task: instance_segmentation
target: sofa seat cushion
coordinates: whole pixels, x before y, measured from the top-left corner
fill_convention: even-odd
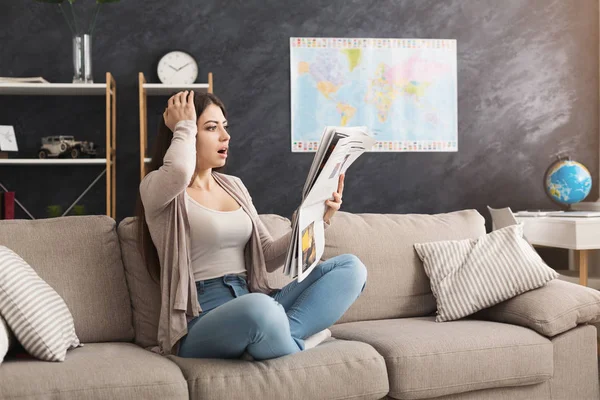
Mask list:
[[[548,381],[553,375],[553,345],[547,338],[530,329],[513,325],[468,319],[441,323],[435,323],[435,316],[357,322],[334,325],[331,329],[333,337],[370,343],[385,358],[390,380],[390,396],[399,399],[423,399],[490,388],[528,385]]]
[[[74,399],[188,399],[187,385],[179,368],[172,362],[166,358],[143,349],[133,343],[86,343],[85,346],[69,351],[64,362],[56,363],[40,361],[35,359],[11,358],[7,357],[0,367],[0,399],[46,399],[51,398]]]
[[[290,355],[263,361],[249,361],[233,359],[199,359],[167,356],[181,368],[189,386],[191,399],[224,399],[233,400],[260,399],[264,400],[297,399],[380,399],[387,394],[389,388],[386,367],[382,356],[366,343],[328,339],[317,347]]]

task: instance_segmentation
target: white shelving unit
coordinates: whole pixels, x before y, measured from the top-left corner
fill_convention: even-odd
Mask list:
[[[96,158],[94,159],[0,159],[0,165],[106,165],[106,158]]]
[[[174,92],[185,90],[193,90],[199,92],[206,92],[210,89],[210,84],[201,84],[178,85],[172,85],[152,83],[144,83],[143,87],[146,91],[146,95],[170,95]]]
[[[196,92],[202,92],[213,93],[213,77],[212,72],[208,72],[208,83],[199,83],[178,85],[153,83],[147,83],[143,73],[139,71],[139,102],[140,124],[140,182],[146,174],[146,164],[152,160],[146,156],[147,148],[147,97],[152,95],[157,96],[161,95],[165,96],[169,96],[176,92],[184,90],[193,90]]]
[[[0,159],[0,166],[17,166],[30,165],[34,166],[51,165],[104,165],[105,168],[62,215],[66,215],[74,206],[98,181],[102,176],[106,175],[106,215],[116,219],[116,82],[111,73],[106,72],[106,83],[81,84],[63,83],[0,83],[0,95],[37,95],[60,96],[105,96],[106,102],[105,110],[106,118],[106,158],[98,158],[64,159],[60,158],[36,159],[19,159],[4,158]],[[17,200],[16,204],[24,210],[31,218],[35,219],[29,211]],[[0,188],[7,190],[0,182]]]
[[[0,94],[5,95],[49,95],[53,96],[60,95],[80,95],[91,96],[96,95],[101,96],[106,94],[106,83],[82,84],[56,83],[0,83]]]

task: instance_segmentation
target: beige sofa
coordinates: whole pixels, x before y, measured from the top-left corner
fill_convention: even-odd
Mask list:
[[[128,217],[117,226],[114,220],[104,216],[66,217],[42,220],[0,221],[0,242],[20,254],[64,299],[73,314],[77,333],[84,346],[68,352],[66,362],[58,363],[8,357],[0,367],[0,398],[5,399],[330,399],[543,399],[599,399],[599,389],[595,325],[581,324],[553,337],[547,337],[523,326],[467,318],[459,321],[435,323],[435,302],[421,264],[412,247],[415,242],[476,237],[485,234],[484,218],[473,209],[446,214],[428,215],[352,214],[339,211],[328,233],[324,258],[351,252],[362,259],[368,270],[368,281],[364,292],[342,318],[331,329],[334,337],[313,349],[264,362],[253,362],[241,360],[185,359],[174,356],[163,357],[145,349],[155,345],[159,298],[158,286],[151,282],[135,246],[135,221]],[[260,215],[275,237],[289,225],[289,220],[275,215]],[[273,285],[283,286],[289,279],[277,272],[271,276]],[[569,283],[575,292],[581,287]]]

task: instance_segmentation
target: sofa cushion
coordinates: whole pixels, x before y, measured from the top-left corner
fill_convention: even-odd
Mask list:
[[[550,389],[548,394],[545,398],[574,400],[579,399],[600,399],[600,390],[598,368],[599,361],[597,351],[597,335],[595,327],[591,325],[581,325],[551,338],[554,352],[554,375],[550,382]]]
[[[138,250],[137,229],[137,218],[129,217],[122,220],[118,227],[118,234],[121,246],[122,255],[125,271],[125,275],[129,289],[132,307],[133,320],[135,331],[134,343],[146,348],[157,346],[157,336],[161,302],[160,285],[153,281],[147,269],[142,256]]]
[[[474,239],[439,241],[414,244],[415,248],[423,263],[426,274],[428,275],[437,306],[437,322],[457,320],[484,308],[489,307],[528,291],[544,286],[547,282],[558,277],[557,273],[545,263],[529,243],[523,239],[523,225],[511,225]]]
[[[145,264],[137,246],[137,229],[135,217],[129,217],[122,220],[118,227],[118,234],[120,242],[126,278],[130,293],[135,331],[135,342],[146,349],[157,346],[158,323],[161,303],[160,288],[158,284],[153,281],[147,271]],[[259,216],[275,239],[285,232],[286,227],[290,228],[290,220],[274,214],[264,214]],[[279,288],[291,281],[290,277],[285,276],[281,268],[277,272],[267,274],[270,284],[275,288]]]
[[[190,399],[225,399],[232,400],[261,399],[265,400],[296,399],[380,399],[387,394],[389,388],[386,367],[382,357],[368,344],[357,342],[328,339],[317,347],[290,355],[264,361],[248,361],[240,360],[183,358],[175,356],[169,356],[182,370],[190,388]]]
[[[323,259],[328,259],[340,254],[350,253],[356,255],[366,265],[368,272],[368,280],[365,289],[361,295],[337,323],[363,320],[408,317],[429,315],[436,310],[436,304],[431,290],[429,281],[422,264],[413,247],[414,243],[443,240],[455,240],[476,238],[486,234],[484,218],[475,210],[464,210],[443,214],[428,215],[414,214],[353,214],[341,211],[337,212],[325,234],[325,247]]]
[[[187,385],[179,368],[169,360],[159,355],[150,352],[130,343],[89,343],[82,347],[71,350],[64,363],[49,363],[31,359],[7,359],[0,367],[0,398],[38,399],[47,398],[59,398],[63,400],[100,399],[188,399]]]
[[[519,295],[492,307],[484,309],[474,314],[473,318],[500,322],[524,326],[532,329],[546,336],[551,337],[571,329],[580,324],[600,322],[600,291],[594,289],[558,279],[548,282],[545,286]]]
[[[126,341],[133,339],[133,330],[130,301],[124,274],[115,221],[109,216],[73,216],[34,220],[0,220],[0,243],[11,249],[31,265],[35,272],[59,294],[67,305],[74,319],[76,332],[81,342]]]
[[[386,360],[390,382],[390,396],[400,399],[423,399],[490,388],[528,385],[548,381],[553,376],[553,345],[548,339],[531,330],[522,327],[492,322],[467,319],[436,324],[434,316],[374,321],[365,321],[333,325],[331,329],[333,337],[370,343]]]
[[[26,349],[28,353],[39,359],[47,361],[64,361],[68,349],[81,346],[80,341],[75,331],[73,318],[64,301],[51,286],[46,283],[20,256],[7,247],[0,245],[0,313],[9,325],[22,346]]]

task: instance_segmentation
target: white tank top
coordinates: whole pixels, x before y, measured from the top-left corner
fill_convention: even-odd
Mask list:
[[[234,211],[219,211],[208,208],[195,201],[186,191],[188,215],[190,226],[191,257],[192,269],[195,281],[215,278],[228,274],[246,274],[244,251],[246,245],[251,236],[252,228],[252,220],[241,207]]]

